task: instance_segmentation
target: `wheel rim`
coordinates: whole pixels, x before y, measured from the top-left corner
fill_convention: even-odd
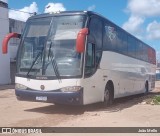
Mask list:
[[[107,88],[104,93],[104,101],[108,103],[109,101],[109,90]]]
[[[145,86],[146,92],[147,94],[148,91],[148,86],[147,82]]]

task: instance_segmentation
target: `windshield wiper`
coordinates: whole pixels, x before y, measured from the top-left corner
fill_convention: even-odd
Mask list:
[[[39,52],[32,64],[27,73],[27,76],[29,76],[29,74],[35,64],[38,59],[42,54],[42,52]]]
[[[49,61],[49,57],[50,57],[53,68],[56,76],[59,81],[60,82],[61,82],[61,78],[60,75],[57,64],[56,60],[55,60],[53,52],[51,54],[52,43],[51,41],[48,54],[48,59]]]

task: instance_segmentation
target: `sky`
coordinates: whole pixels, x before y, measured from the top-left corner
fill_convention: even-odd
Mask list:
[[[8,4],[9,8],[31,13],[35,12],[39,14],[46,13],[54,11],[59,11],[80,10],[88,10],[96,12],[107,18],[130,33],[151,46],[156,49],[157,55],[157,59],[160,60],[160,0],[2,0],[4,1],[8,1]],[[30,14],[25,13],[12,10],[10,10],[9,13],[9,17],[15,19],[19,20],[26,21],[29,16],[30,18]]]

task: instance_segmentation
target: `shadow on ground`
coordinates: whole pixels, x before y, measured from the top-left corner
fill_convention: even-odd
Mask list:
[[[160,92],[151,92],[147,94],[141,94],[127,97],[116,99],[115,98],[114,104],[108,107],[103,106],[103,104],[101,103],[94,104],[83,106],[77,106],[59,105],[51,105],[37,108],[29,109],[28,109],[24,111],[33,112],[37,112],[47,114],[56,114],[73,115],[79,115],[84,114],[84,112],[93,112],[97,111],[113,112],[117,112],[122,110],[133,106],[143,102],[144,101],[151,98],[156,95],[160,95]]]
[[[11,84],[7,85],[0,85],[0,91],[8,89],[14,89],[15,87],[15,85],[14,84]]]

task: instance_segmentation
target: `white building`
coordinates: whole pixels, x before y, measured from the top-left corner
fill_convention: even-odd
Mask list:
[[[11,40],[10,38],[8,52],[10,54],[10,58],[11,62],[14,62],[16,59],[17,52],[19,43],[20,43],[20,39],[16,38],[12,38]],[[22,34],[24,28],[25,22],[23,22],[18,20],[10,19],[9,17],[9,33],[15,32],[21,34]]]
[[[2,41],[5,35],[8,34],[9,30],[9,24],[8,11],[8,7],[7,0],[0,0],[0,41],[1,45],[0,50],[0,84],[9,84],[11,82],[10,73],[10,55],[8,54],[2,54]]]
[[[5,35],[11,32],[16,32],[21,34],[23,30],[25,23],[25,22],[20,21],[12,19],[9,19],[8,14],[8,7],[7,0],[0,0],[0,44],[1,42],[0,47],[0,85],[3,84],[9,84],[14,82],[15,66],[15,60],[19,43],[20,40],[18,39],[11,39],[9,43],[8,49],[8,53],[6,54],[2,54],[2,42]]]
[[[17,54],[18,46],[20,42],[20,39],[16,38],[12,38],[11,40],[10,38],[8,49],[8,53],[10,56],[10,72],[11,70],[10,75],[11,79],[11,83],[15,83],[15,79],[16,67],[16,58]],[[20,34],[22,34],[24,28],[25,22],[20,21],[12,19],[9,18],[9,33],[16,32]]]

